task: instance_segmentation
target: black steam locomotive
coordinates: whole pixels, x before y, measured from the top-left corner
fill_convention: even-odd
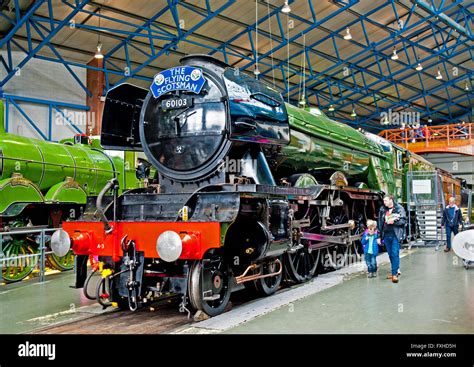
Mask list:
[[[53,235],[53,249],[61,251],[71,245],[77,256],[77,288],[85,285],[88,255],[99,256],[106,271],[97,291],[97,298],[104,305],[116,304],[132,309],[170,293],[181,294],[181,310],[201,310],[211,316],[221,313],[227,306],[232,288],[239,283],[261,295],[270,295],[277,290],[283,277],[295,282],[303,282],[312,278],[319,266],[337,268],[344,265],[351,256],[357,256],[357,246],[366,218],[374,218],[383,191],[390,191],[387,184],[392,166],[381,147],[350,127],[331,120],[317,109],[311,113],[284,103],[281,95],[271,87],[209,56],[194,55],[182,58],[182,65],[156,75],[149,91],[127,84],[119,85],[108,93],[103,116],[102,145],[108,149],[143,150],[159,174],[146,188],[133,190],[119,196],[104,209],[99,200],[105,192],[118,188],[112,179],[98,197],[99,218],[63,223],[63,229]]]

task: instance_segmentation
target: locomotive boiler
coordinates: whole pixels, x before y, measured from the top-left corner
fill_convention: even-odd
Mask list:
[[[76,287],[83,287],[87,277],[86,258],[90,255],[100,256],[105,272],[96,292],[98,301],[105,306],[114,304],[134,310],[168,293],[181,294],[181,311],[200,310],[212,316],[225,311],[233,286],[240,284],[261,295],[270,295],[277,290],[283,276],[295,282],[304,282],[312,277],[318,267],[336,268],[345,264],[351,256],[358,256],[356,243],[360,238],[366,218],[375,218],[381,194],[395,192],[391,164],[381,146],[356,130],[330,119],[317,109],[312,113],[286,104],[280,94],[271,87],[209,56],[194,55],[182,58],[182,65],[157,74],[149,90],[123,83],[108,92],[104,109],[101,144],[108,149],[134,150],[143,151],[158,173],[158,183],[120,195],[107,207],[99,207],[100,220],[82,220],[63,223],[63,228],[53,235],[54,248],[63,251],[71,246],[78,257]],[[112,179],[104,188],[104,193],[114,184]]]

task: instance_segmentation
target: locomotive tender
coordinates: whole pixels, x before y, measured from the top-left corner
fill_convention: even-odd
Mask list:
[[[403,194],[393,175],[394,162],[380,144],[354,129],[330,119],[317,109],[312,113],[286,104],[279,93],[263,82],[252,78],[207,55],[193,55],[182,58],[182,65],[157,74],[149,91],[124,83],[109,91],[104,108],[101,144],[108,149],[142,150],[158,172],[158,183],[120,195],[107,207],[98,207],[102,220],[82,220],[63,223],[62,228],[53,235],[53,249],[64,252],[71,246],[78,257],[76,287],[83,287],[87,276],[86,258],[90,255],[99,256],[106,270],[97,292],[98,301],[105,306],[113,304],[132,309],[170,293],[182,295],[181,310],[201,310],[212,317],[226,310],[233,285],[242,284],[261,295],[275,293],[284,275],[296,283],[311,279],[323,258],[326,267],[340,267],[349,256],[357,253],[357,246],[367,218],[375,218],[382,195],[387,192],[399,197]],[[114,185],[113,179],[103,188],[103,194]]]

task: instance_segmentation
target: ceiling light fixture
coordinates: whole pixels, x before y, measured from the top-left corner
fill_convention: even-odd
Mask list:
[[[306,104],[305,95],[303,94],[299,102],[299,105],[303,107],[303,109]]]
[[[444,79],[443,78],[443,77],[439,68],[437,70],[437,74],[435,78],[438,80]]]
[[[394,46],[393,51],[391,58],[393,60],[398,60],[399,58],[398,54],[397,53],[396,49]]]
[[[346,34],[342,37],[346,40],[350,40],[352,39],[352,35],[351,35],[349,27],[346,28]]]
[[[418,71],[422,71],[423,69],[422,65],[420,64],[422,63],[418,63],[415,69]]]
[[[335,111],[335,109],[333,105],[331,104],[328,109],[329,112],[331,112]]]
[[[98,29],[99,27],[98,34],[98,42],[96,47],[96,51],[94,55],[94,58],[99,59],[103,59],[104,57],[101,50],[102,48],[102,44],[100,41],[100,22],[101,18],[100,13],[100,7],[98,10],[98,17],[99,15],[98,24]]]
[[[283,13],[287,14],[291,12],[291,8],[288,3],[288,1],[285,1],[284,5],[281,10]]]
[[[96,51],[94,57],[94,58],[99,59],[103,59],[104,57],[104,56],[101,51],[102,47],[102,44],[100,43],[98,43],[96,47]]]

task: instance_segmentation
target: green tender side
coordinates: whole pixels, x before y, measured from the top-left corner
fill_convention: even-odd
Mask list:
[[[340,171],[344,173],[351,183],[364,182],[372,189],[388,192],[393,192],[391,160],[377,143],[370,140],[363,134],[349,126],[330,119],[323,113],[318,110],[316,115],[302,109],[286,104],[291,130],[291,143],[283,148],[279,167],[287,174],[310,172],[318,179],[319,173],[323,174],[329,172]]]

